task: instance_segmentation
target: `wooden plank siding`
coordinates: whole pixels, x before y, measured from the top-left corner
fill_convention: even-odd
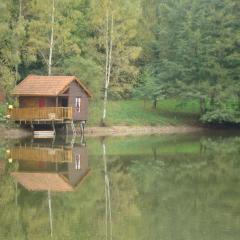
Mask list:
[[[39,107],[39,99],[45,98],[44,99],[45,103],[45,107],[56,107],[56,97],[37,97],[25,96],[20,96],[19,99],[19,107],[22,108]]]
[[[88,98],[89,98],[85,91],[81,88],[79,84],[76,83],[76,81],[74,81],[70,84],[69,89],[68,107],[73,107],[73,120],[77,121],[86,120],[87,120],[88,114],[88,108],[89,102]],[[75,99],[78,97],[82,98],[81,99],[80,112],[77,112],[76,110],[75,103]]]
[[[17,108],[9,109],[8,115],[9,115],[11,120],[18,121],[36,121],[40,120],[47,121],[57,121],[72,120],[73,116],[73,111],[72,107],[47,107],[37,108],[32,107],[34,108]]]

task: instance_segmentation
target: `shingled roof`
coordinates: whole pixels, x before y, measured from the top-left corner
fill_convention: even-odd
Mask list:
[[[92,96],[88,89],[74,76],[44,76],[34,75],[30,75],[26,78],[16,86],[13,92],[13,95],[18,96],[57,96],[61,93],[66,90],[68,86],[71,82],[76,81],[86,93],[90,98]]]
[[[15,179],[18,182],[26,188],[27,190],[32,191],[45,191],[49,190],[57,192],[66,192],[73,191],[74,189],[70,184],[61,174],[55,173],[38,173],[18,172],[12,172],[11,174]]]

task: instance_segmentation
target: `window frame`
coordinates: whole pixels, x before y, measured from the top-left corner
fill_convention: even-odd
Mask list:
[[[75,97],[75,106],[76,112],[80,113],[81,111],[81,97]]]
[[[75,157],[75,169],[77,170],[81,170],[81,155],[80,154],[76,154]]]

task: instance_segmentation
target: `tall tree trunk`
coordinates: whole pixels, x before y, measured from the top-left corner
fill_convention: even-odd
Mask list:
[[[50,76],[52,73],[52,56],[53,52],[54,36],[54,24],[55,18],[54,20],[55,6],[55,0],[52,0],[52,7],[51,22],[51,29],[50,44],[49,53],[48,68],[48,75]]]
[[[111,10],[111,1],[106,12],[106,56],[105,79],[104,98],[103,103],[103,107],[102,124],[105,124],[105,122],[107,111],[108,92],[111,74],[112,58],[113,37],[113,15],[111,12],[111,26],[109,29],[109,7]]]
[[[15,68],[15,85],[16,87],[19,77],[18,77],[19,75],[19,65],[20,64],[16,63]],[[19,0],[19,12],[18,19],[18,23],[20,23],[22,15],[22,0]],[[16,45],[17,53],[18,57],[20,55],[19,44],[18,42],[19,40],[18,34],[17,33],[16,40]]]
[[[199,99],[200,103],[200,111],[201,115],[205,113],[206,111],[206,99],[204,97],[200,97]]]
[[[210,96],[210,105],[212,110],[214,110],[215,106],[215,101],[216,95],[213,91]]]
[[[106,107],[107,103],[108,89],[107,81],[108,79],[108,75],[109,59],[109,28],[109,11],[107,8],[106,15],[106,40],[105,38],[106,43],[104,44],[106,44],[105,49],[106,47],[106,56],[105,77],[105,82],[104,95],[103,110],[102,123],[104,123],[106,116]]]
[[[156,110],[157,108],[157,97],[154,97],[153,102],[153,109]]]

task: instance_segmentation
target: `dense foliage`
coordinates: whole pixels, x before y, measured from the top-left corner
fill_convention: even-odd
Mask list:
[[[137,93],[144,96],[145,94],[153,99],[162,97],[177,96],[181,97],[185,101],[192,99],[198,99],[201,107],[202,120],[205,122],[216,122],[221,123],[232,122],[239,123],[240,90],[239,86],[240,66],[240,34],[239,30],[240,22],[239,18],[240,2],[236,0],[171,0],[165,1],[157,0],[153,0],[151,6],[148,5],[148,1],[144,1],[146,6],[143,9],[143,30],[148,34],[142,34],[143,38],[143,73],[141,79],[142,85],[137,89]]]
[[[152,99],[155,107],[159,99],[177,97],[185,102],[193,99],[199,101],[201,108],[201,118],[204,122],[225,123],[240,123],[240,34],[239,30],[240,24],[239,16],[240,4],[238,0],[129,0],[116,0],[111,3],[114,21],[113,28],[113,46],[112,71],[110,85],[110,98],[129,98],[134,96],[144,99]],[[105,59],[106,12],[109,0],[55,0],[55,11],[52,74],[68,74],[75,75],[87,84],[97,98],[101,98],[104,85]],[[16,83],[20,81],[28,74],[47,74],[51,27],[51,5],[53,0],[1,0],[0,5],[1,14],[0,19],[0,86],[9,93]]]

